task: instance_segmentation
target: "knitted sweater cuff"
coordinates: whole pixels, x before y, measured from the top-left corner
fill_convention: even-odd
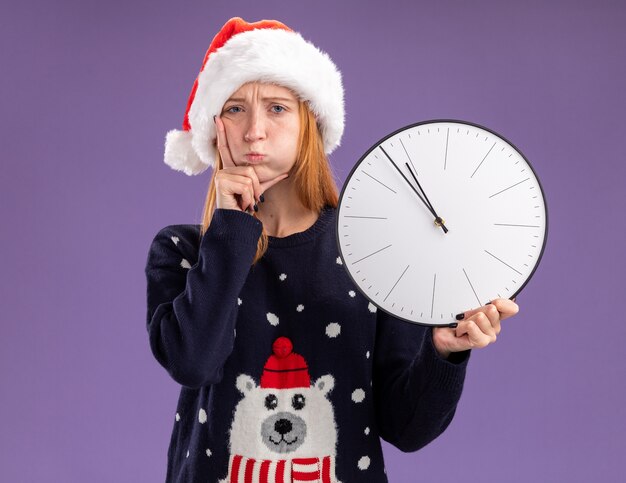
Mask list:
[[[452,353],[448,359],[444,359],[437,351],[434,344],[433,337],[433,329],[432,327],[427,330],[426,340],[423,348],[424,352],[423,356],[425,365],[425,372],[432,375],[431,383],[437,387],[446,388],[458,386],[462,385],[465,377],[466,370],[471,353],[471,350]]]
[[[245,244],[256,244],[261,235],[263,226],[261,221],[246,212],[233,209],[227,209],[217,208],[214,212],[209,226],[204,236],[213,239],[217,239],[225,241],[233,241]]]

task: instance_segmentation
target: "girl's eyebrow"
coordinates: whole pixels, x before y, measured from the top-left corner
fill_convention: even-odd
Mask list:
[[[281,97],[264,97],[260,100],[265,101],[278,101],[288,103],[293,103],[297,102],[293,99]],[[242,98],[230,98],[225,102],[238,102],[242,103],[246,101],[246,99]]]

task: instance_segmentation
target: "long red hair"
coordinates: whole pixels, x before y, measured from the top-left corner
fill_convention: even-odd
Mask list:
[[[298,143],[299,147],[298,156],[290,174],[297,189],[298,196],[303,206],[319,214],[324,206],[328,205],[336,208],[338,204],[339,193],[332,169],[324,151],[323,142],[314,116],[305,101],[299,101],[300,130]],[[216,197],[215,174],[224,167],[218,151],[216,157],[216,164],[212,174],[202,216],[201,235],[203,236],[210,224],[216,207]],[[253,265],[263,256],[268,246],[268,236],[264,228],[257,244],[257,251],[253,260]],[[252,216],[257,216],[254,212]]]

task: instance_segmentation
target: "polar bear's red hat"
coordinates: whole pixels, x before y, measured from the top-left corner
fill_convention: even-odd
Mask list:
[[[260,383],[261,388],[285,389],[300,388],[310,388],[310,377],[305,359],[300,355],[293,352],[293,345],[289,338],[285,337],[279,337],[274,342],[272,347],[273,353],[266,361]]]
[[[330,154],[339,145],[344,129],[344,93],[341,74],[329,56],[282,23],[274,20],[265,20],[249,23],[238,17],[233,17],[227,22],[213,39],[205,55],[201,70],[193,85],[188,101],[183,123],[183,130],[171,130],[166,135],[164,160],[167,165],[188,175],[199,174],[215,164],[215,148],[216,130],[213,117],[219,114],[226,100],[245,83],[256,81],[276,84],[290,89],[302,100],[307,101],[318,123],[326,154]]]

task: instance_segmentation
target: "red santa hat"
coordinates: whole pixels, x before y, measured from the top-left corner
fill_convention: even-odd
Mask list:
[[[308,367],[304,358],[300,355],[293,352],[293,345],[289,338],[285,337],[279,337],[274,342],[272,347],[273,353],[266,361],[260,383],[261,388],[287,389],[294,388],[310,388],[310,377],[308,371]]]
[[[182,130],[171,130],[166,135],[164,160],[167,165],[188,175],[200,174],[215,163],[215,148],[216,130],[213,117],[220,113],[226,100],[245,83],[255,81],[277,84],[293,90],[302,100],[307,101],[317,120],[326,153],[331,153],[340,143],[344,128],[344,93],[341,74],[328,55],[285,25],[275,20],[265,20],[249,23],[238,17],[234,17],[227,22],[213,39],[205,55],[201,70],[193,85],[187,104]]]

